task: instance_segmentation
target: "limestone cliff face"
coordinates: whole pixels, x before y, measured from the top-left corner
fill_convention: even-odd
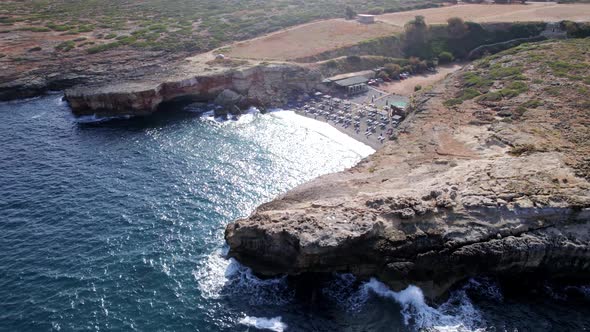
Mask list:
[[[343,172],[324,176],[298,187],[273,201],[261,206],[249,217],[230,224],[224,233],[232,256],[262,275],[297,274],[308,272],[350,272],[360,277],[376,276],[397,290],[412,284],[422,287],[428,296],[435,297],[443,293],[456,282],[470,276],[486,274],[510,276],[516,279],[530,274],[546,277],[590,278],[590,187],[587,163],[590,144],[587,101],[588,95],[573,96],[574,89],[564,89],[562,94],[547,95],[546,83],[529,83],[528,90],[515,97],[491,101],[485,99],[464,101],[460,106],[444,106],[443,102],[461,95],[466,73],[472,72],[484,78],[487,71],[497,77],[509,67],[518,68],[525,80],[538,82],[538,75],[547,75],[554,86],[568,87],[566,77],[554,76],[542,70],[539,63],[525,62],[531,54],[524,51],[522,57],[511,54],[483,60],[476,68],[484,68],[479,72],[471,68],[460,71],[414,99],[412,112],[398,130],[396,140],[391,142],[353,168]],[[570,46],[559,43],[546,43],[534,50],[551,58],[551,52],[560,52]],[[513,77],[488,82],[490,87],[499,89],[512,84]],[[543,100],[545,104],[533,103],[529,100]]]
[[[305,67],[292,64],[260,64],[256,65],[244,65],[237,68],[225,68],[207,72],[191,73],[191,69],[177,70],[177,74],[161,79],[163,83],[159,83],[157,78],[141,83],[129,83],[97,87],[87,87],[67,90],[65,96],[75,114],[80,115],[89,114],[128,115],[135,115],[148,114],[156,110],[161,103],[176,100],[181,98],[202,101],[213,101],[223,90],[231,90],[243,96],[244,106],[252,105],[273,106],[279,105],[295,95],[311,91],[321,79],[320,74]]]

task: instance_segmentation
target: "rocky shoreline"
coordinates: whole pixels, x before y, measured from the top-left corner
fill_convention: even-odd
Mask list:
[[[472,276],[489,275],[514,279],[534,275],[546,278],[590,278],[590,184],[582,162],[573,161],[587,155],[585,109],[564,99],[550,97],[542,81],[521,96],[483,105],[475,101],[467,101],[457,108],[442,104],[460,94],[464,75],[474,68],[466,68],[454,74],[432,88],[415,96],[409,116],[397,130],[397,138],[351,169],[343,172],[324,176],[300,186],[271,202],[261,205],[251,216],[229,224],[224,235],[230,248],[229,254],[261,275],[271,276],[283,274],[295,275],[338,272],[351,273],[361,278],[377,277],[395,290],[401,290],[411,284],[421,287],[429,298],[442,296],[456,282]],[[525,116],[518,106],[529,98],[547,100],[546,106],[528,110]],[[491,63],[522,66],[523,62],[509,53]],[[529,63],[523,72],[527,80],[536,80],[539,65]],[[536,129],[539,123],[547,123],[553,136],[549,139]],[[556,42],[543,44],[547,52],[556,52],[562,45]],[[567,85],[567,78],[551,77],[554,84]],[[495,85],[500,87],[506,83],[498,80]]]

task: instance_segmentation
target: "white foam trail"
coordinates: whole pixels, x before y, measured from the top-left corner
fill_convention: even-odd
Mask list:
[[[281,321],[283,319],[280,317],[268,318],[260,317],[256,317],[246,316],[240,320],[239,323],[245,325],[257,328],[258,329],[263,329],[277,332],[281,332],[286,331],[287,325]]]
[[[92,115],[91,115],[75,117],[75,121],[78,123],[100,123],[109,121],[117,119],[130,119],[131,117],[130,115],[124,116],[97,116],[96,114]]]

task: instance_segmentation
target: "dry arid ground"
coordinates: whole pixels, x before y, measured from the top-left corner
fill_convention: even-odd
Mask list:
[[[439,81],[449,74],[458,70],[463,66],[459,64],[453,64],[455,65],[439,66],[436,73],[430,73],[419,75],[415,75],[405,80],[386,83],[380,86],[379,89],[389,93],[407,96],[411,95],[414,91],[415,86],[419,85],[423,87],[426,87]]]
[[[352,21],[337,19],[314,22],[274,33],[248,41],[238,43],[223,49],[231,57],[276,60],[291,60],[316,55],[331,50],[355,44],[364,40],[383,36],[393,33],[401,32],[405,24],[419,15],[424,16],[427,23],[432,24],[446,23],[450,17],[460,17],[467,21],[480,22],[520,22],[547,21],[551,22],[563,20],[583,21],[590,20],[590,4],[571,4],[535,3],[523,5],[468,4],[387,14],[378,16],[378,23],[373,25],[365,25]]]
[[[380,23],[368,25],[359,23],[353,20],[333,19],[303,25],[281,31],[245,42],[241,42],[231,47],[228,56],[242,58],[251,58],[275,60],[287,60],[311,56],[334,49],[352,45],[367,39],[385,36],[401,31],[400,28],[384,23]]]
[[[590,20],[590,4],[566,4],[543,3],[501,5],[497,4],[467,4],[445,7],[411,11],[380,15],[377,20],[383,22],[402,27],[416,16],[421,15],[425,17],[427,23],[432,24],[439,24],[446,23],[449,18],[454,17],[459,17],[465,20],[482,23],[489,22],[504,22],[547,21],[551,22],[564,20],[581,21],[586,21]]]

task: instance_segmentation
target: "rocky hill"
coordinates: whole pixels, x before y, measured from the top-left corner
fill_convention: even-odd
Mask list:
[[[473,275],[498,275],[516,278],[531,274],[544,277],[589,278],[590,272],[590,39],[526,44],[480,60],[413,97],[411,112],[391,142],[356,166],[343,172],[324,176],[300,186],[275,200],[261,206],[249,217],[230,224],[226,230],[226,239],[230,247],[229,254],[262,275],[295,274],[310,272],[350,272],[360,277],[376,276],[396,290],[411,284],[421,286],[429,297],[439,296],[456,282]]]

